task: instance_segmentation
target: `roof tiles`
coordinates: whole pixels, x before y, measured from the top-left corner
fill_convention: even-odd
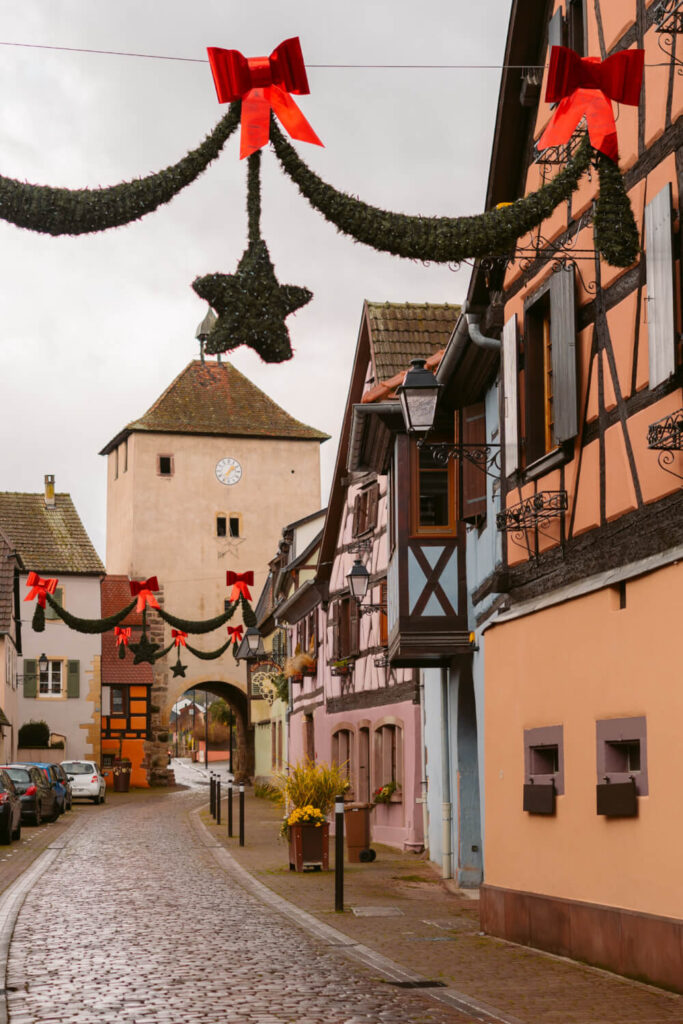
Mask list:
[[[460,306],[455,304],[377,303],[367,301],[366,306],[370,332],[370,341],[373,353],[377,382],[387,381],[400,372],[406,373],[412,359],[427,358],[447,346],[460,312]]]
[[[69,494],[65,493],[56,493],[54,507],[47,507],[43,494],[8,492],[0,492],[0,526],[15,547],[26,569],[45,574],[75,574],[92,575],[103,574],[105,570],[85,530]]]

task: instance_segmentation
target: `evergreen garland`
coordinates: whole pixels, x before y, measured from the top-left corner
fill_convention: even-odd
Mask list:
[[[139,219],[170,200],[180,191],[197,178],[218,155],[229,137],[235,132],[240,122],[240,104],[232,104],[227,113],[199,146],[185,155],[178,163],[145,177],[99,189],[70,189],[30,184],[0,175],[0,218],[27,229],[53,235],[76,235],[102,231]]]
[[[600,188],[595,210],[594,227],[596,248],[602,255],[608,264],[617,267],[628,267],[637,260],[640,249],[638,231],[630,201],[627,194],[622,176],[617,165],[603,154],[598,154],[598,168]]]
[[[36,603],[32,620],[32,628],[34,632],[43,632],[45,629],[45,612],[43,607],[37,600]]]
[[[253,627],[257,627],[257,618],[251,606],[244,596],[240,595],[243,623],[247,629]]]
[[[193,654],[196,657],[202,660],[214,660],[220,657],[228,648],[232,644],[232,640],[230,637],[221,647],[211,652],[207,652],[199,650],[186,643],[186,650]]]
[[[335,189],[310,170],[273,121],[271,125],[271,141],[282,167],[312,206],[341,231],[376,249],[407,258],[443,263],[505,255],[514,249],[517,239],[537,226],[577,189],[580,178],[589,168],[594,152],[586,137],[564,169],[556,177],[533,193],[503,207],[481,214],[462,217],[424,217],[393,213],[370,205]],[[596,223],[596,246],[607,261],[617,266],[626,266],[633,262],[630,223],[634,221],[618,166],[602,156],[599,161],[601,189],[606,188],[599,231]]]
[[[233,616],[237,606],[237,602],[234,602],[221,614],[211,619],[205,620],[190,620],[178,617],[171,614],[161,607],[156,610],[158,615],[168,624],[187,633],[197,635],[211,632],[227,623]]]
[[[78,632],[88,634],[104,633],[118,625],[132,612],[136,605],[136,599],[119,611],[106,618],[96,619],[79,618],[71,614],[57,603],[50,594],[46,594],[46,598],[51,608],[66,625]]]

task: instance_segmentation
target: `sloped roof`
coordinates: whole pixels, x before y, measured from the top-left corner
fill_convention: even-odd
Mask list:
[[[248,436],[284,439],[326,441],[330,436],[295,419],[228,362],[194,360],[182,371],[142,417],[132,422],[103,448],[100,454],[107,454],[131,432],[183,433],[224,436]]]
[[[45,574],[104,574],[105,570],[85,530],[69,494],[65,493],[56,493],[54,507],[46,507],[43,494],[8,492],[0,492],[0,526],[15,547],[26,569]]]
[[[18,561],[15,557],[13,544],[4,532],[0,528],[0,633],[9,633],[11,629],[13,609],[14,568]]]
[[[105,685],[152,685],[154,678],[153,666],[148,663],[133,665],[133,656],[129,651],[123,660],[119,658],[114,631],[110,630],[102,635],[101,679]],[[129,577],[121,575],[108,575],[101,582],[101,598],[102,616],[107,617],[129,604],[131,600]],[[142,614],[132,611],[120,625],[133,627],[132,640],[138,640],[141,629]]]
[[[427,358],[438,350],[446,347],[460,312],[460,306],[452,304],[368,302],[366,306],[370,336],[370,342],[375,368],[377,383],[388,380],[401,372],[405,373],[410,367],[410,360],[417,358]]]

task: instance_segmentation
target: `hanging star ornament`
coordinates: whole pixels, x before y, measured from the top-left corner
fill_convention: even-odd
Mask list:
[[[160,644],[150,642],[146,634],[142,633],[139,642],[134,644],[130,642],[129,647],[134,654],[134,664],[146,663],[153,664],[155,660],[155,653],[159,648]]]
[[[285,322],[286,317],[311,301],[312,293],[307,288],[290,285],[279,285],[266,243],[260,239],[250,242],[241,259],[235,274],[229,275],[217,273],[197,278],[193,283],[193,290],[211,305],[219,316],[205,343],[205,351],[210,354],[224,353],[242,345],[252,347],[266,363],[284,362],[292,357],[289,332]]]
[[[177,661],[172,667],[172,673],[173,677],[185,677],[187,666],[182,664],[179,657]]]

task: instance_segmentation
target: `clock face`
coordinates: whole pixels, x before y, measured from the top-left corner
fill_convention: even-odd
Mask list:
[[[231,457],[227,457],[218,461],[215,470],[216,476],[219,482],[225,485],[232,485],[237,483],[241,479],[242,473],[242,468],[238,461]]]

